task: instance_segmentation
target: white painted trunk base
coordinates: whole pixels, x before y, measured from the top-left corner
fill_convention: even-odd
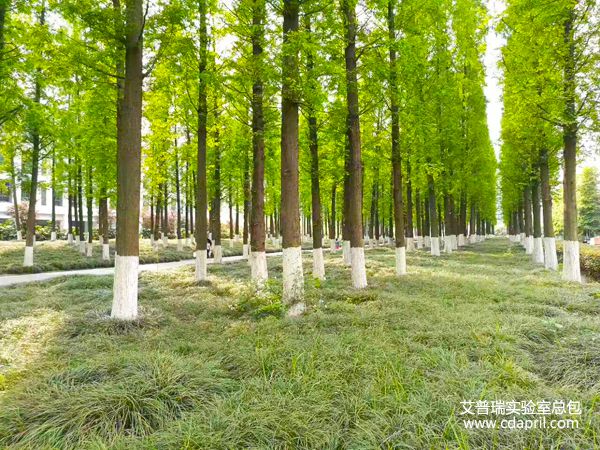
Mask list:
[[[336,251],[336,244],[335,239],[330,239],[329,243],[330,247],[330,251],[331,253],[335,253]]]
[[[464,234],[460,234],[458,235],[457,246],[460,247],[461,247],[465,245],[466,244],[465,240],[465,236]]]
[[[450,235],[452,245],[452,249],[455,250],[459,249],[458,248],[458,240],[456,235]]]
[[[395,252],[396,275],[401,276],[407,274],[406,255],[406,247],[395,247]]]
[[[572,281],[581,283],[580,263],[579,242],[577,241],[563,241],[563,265],[562,278],[567,281]]]
[[[162,242],[165,247],[168,246],[168,236],[165,235],[164,237],[163,235]]]
[[[323,248],[314,248],[312,254],[313,252],[313,278],[321,280],[325,280],[325,270],[323,252]]]
[[[29,267],[33,266],[33,246],[27,246],[25,247],[24,256],[24,261],[23,266],[25,267]]]
[[[558,265],[555,237],[546,237],[543,239],[544,249],[544,260],[545,268],[556,271],[558,269]]]
[[[213,251],[214,263],[217,264],[221,264],[223,260],[223,255],[222,246],[220,245],[216,245],[213,247]]]
[[[412,237],[407,237],[406,240],[406,244],[405,251],[407,252],[411,252],[415,250],[414,242],[414,238]]]
[[[79,251],[81,254],[85,254],[86,252],[86,246],[87,242],[84,240],[80,240],[79,243]]]
[[[527,236],[526,235],[525,244],[525,253],[530,255],[533,254],[533,249],[534,251],[533,244],[533,236],[531,235]]]
[[[304,282],[302,262],[302,252],[301,247],[291,247],[283,249],[283,294],[282,299],[285,305],[290,305],[288,316],[296,316],[302,314],[306,308],[304,304]]]
[[[93,244],[88,242],[86,244],[86,257],[92,257],[93,253]]]
[[[243,248],[242,255],[244,258],[248,258],[249,256],[249,245],[247,244],[243,244]]]
[[[524,232],[518,235],[519,237],[519,241],[517,242],[521,243],[521,245],[525,246],[525,239],[526,237]]]
[[[366,268],[364,251],[364,247],[355,247],[351,249],[351,271],[353,286],[354,288],[359,289],[366,288],[367,286]]]
[[[421,249],[422,249],[424,245],[424,241],[422,236],[417,236],[416,244],[416,248],[420,250]]]
[[[438,237],[433,237],[430,239],[431,243],[431,250],[430,252],[432,256],[440,256],[440,238]]]
[[[73,235],[70,233],[68,233],[67,236],[67,243],[71,245],[73,244]]]
[[[229,247],[232,248],[233,248],[234,244],[234,240],[233,239],[229,239]]]
[[[22,233],[19,229],[19,231],[17,231],[17,235],[16,239],[17,241],[21,241],[22,239]]]
[[[533,248],[532,257],[534,263],[539,264],[544,264],[544,254],[542,238],[538,238],[534,238],[533,241]]]
[[[207,255],[206,251],[199,250],[195,252],[195,277],[196,281],[203,281],[207,279]]]
[[[453,252],[453,248],[450,234],[443,237],[444,241],[444,252],[450,254]]]
[[[268,272],[266,254],[265,252],[251,252],[250,257],[251,276],[252,280],[260,284],[262,284],[266,282],[268,278]]]
[[[345,239],[342,243],[343,257],[343,261],[346,266],[351,266],[350,244],[350,241],[346,240]]]
[[[110,260],[110,248],[109,244],[102,244],[102,259],[106,261]]]
[[[177,239],[177,251],[183,251],[183,239]]]
[[[428,248],[431,246],[431,237],[427,235],[427,236],[424,237],[424,246]]]
[[[475,244],[477,241],[477,235],[473,234],[471,234],[468,239],[470,245],[471,244]]]
[[[133,320],[137,318],[138,312],[138,276],[139,256],[117,256],[115,258],[115,265],[113,289],[113,300],[111,313],[111,317],[122,320]]]
[[[52,231],[51,234],[51,239],[49,239],[53,242],[56,241],[57,237],[57,233],[54,231]]]

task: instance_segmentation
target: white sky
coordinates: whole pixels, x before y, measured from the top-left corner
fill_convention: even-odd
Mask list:
[[[491,141],[494,146],[497,158],[499,156],[500,146],[499,140],[500,138],[502,111],[502,87],[499,85],[501,73],[498,67],[498,61],[500,60],[501,48],[504,43],[504,39],[497,34],[495,30],[499,14],[505,9],[504,0],[487,0],[487,5],[491,19],[486,41],[487,45],[484,60],[486,71],[486,85],[484,89],[485,95],[487,99],[487,117]]]

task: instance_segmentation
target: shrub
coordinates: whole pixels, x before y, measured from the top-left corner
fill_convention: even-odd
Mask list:
[[[16,239],[16,234],[17,236],[15,225],[13,221],[8,220],[0,224],[0,240],[12,240]]]

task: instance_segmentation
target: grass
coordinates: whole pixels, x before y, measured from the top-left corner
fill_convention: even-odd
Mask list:
[[[66,241],[44,241],[36,243],[34,250],[34,265],[30,267],[23,267],[24,247],[24,242],[6,241],[0,241],[0,274],[10,274],[33,273],[93,268],[102,267],[113,267],[114,259],[110,261],[103,261],[101,246],[98,242],[94,242],[93,257],[87,257],[79,252],[74,246],[68,245]],[[176,243],[172,239],[166,248],[162,244],[157,252],[152,249],[149,239],[140,241],[140,264],[177,261],[192,258],[192,249],[185,246],[183,251],[178,251]],[[223,239],[222,247],[224,256],[242,255],[242,242],[234,241],[233,246],[229,245],[229,239]],[[275,251],[269,240],[266,251]],[[111,255],[114,255],[114,241],[110,241]]]
[[[259,293],[248,281],[249,269],[244,262],[210,268],[210,283],[195,284],[191,267],[173,273],[143,273],[140,284],[141,319],[129,324],[108,319],[112,281],[110,277],[74,277],[3,289],[0,296],[0,448],[213,448],[312,448],[317,449],[360,448],[599,448],[600,419],[597,411],[600,400],[600,284],[573,285],[560,282],[560,275],[532,265],[523,251],[499,238],[435,259],[423,253],[408,254],[410,276],[399,279],[394,274],[393,250],[384,248],[367,251],[368,288],[359,292],[350,288],[350,275],[339,254],[326,257],[327,282],[305,281],[309,313],[299,320],[286,319],[281,302],[281,259],[268,258],[271,281]],[[583,412],[576,430],[466,430],[462,423],[461,400],[554,400],[581,400]],[[305,257],[305,274],[310,273],[310,256]]]

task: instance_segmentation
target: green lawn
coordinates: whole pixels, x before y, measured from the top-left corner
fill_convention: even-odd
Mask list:
[[[358,292],[350,289],[350,271],[341,264],[341,254],[326,257],[327,282],[305,281],[310,313],[298,320],[281,318],[281,259],[269,258],[270,284],[258,295],[248,281],[249,269],[244,262],[210,268],[210,282],[196,285],[191,266],[172,274],[143,273],[140,285],[141,320],[131,324],[109,320],[112,277],[74,277],[0,290],[0,447],[49,448],[213,448],[312,448],[316,449],[433,448],[592,448],[600,446],[600,284],[572,285],[563,283],[558,275],[533,266],[520,248],[510,247],[506,239],[494,239],[437,260],[423,253],[408,255],[410,276],[395,278],[392,248],[367,251],[368,289]],[[461,400],[559,400],[581,401],[582,413],[576,430],[466,430],[463,423]],[[311,260],[305,256],[305,273],[310,273]]]
[[[81,254],[75,246],[68,245],[66,241],[44,241],[36,243],[34,250],[34,267],[23,267],[24,247],[24,242],[6,241],[0,241],[0,274],[11,274],[44,272],[81,269],[100,267],[110,267],[114,265],[114,260],[103,262],[101,244],[94,242],[93,257],[87,257]],[[170,240],[167,248],[160,246],[158,252],[152,249],[149,239],[140,241],[140,263],[169,262],[192,258],[192,249],[184,245],[184,251],[178,251],[176,240]],[[242,241],[234,241],[233,247],[229,245],[229,239],[224,239],[222,243],[223,256],[242,255]],[[276,251],[268,239],[267,251]],[[114,241],[111,241],[111,259],[114,254]]]

